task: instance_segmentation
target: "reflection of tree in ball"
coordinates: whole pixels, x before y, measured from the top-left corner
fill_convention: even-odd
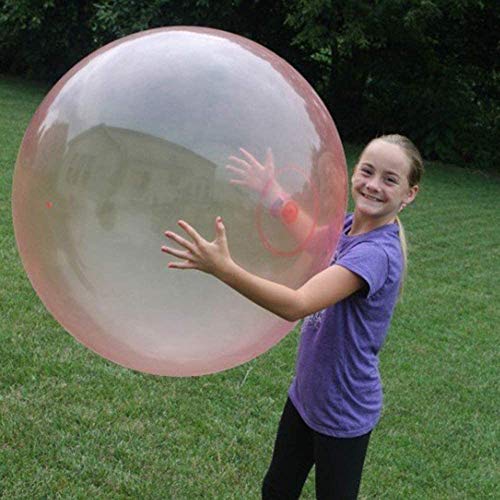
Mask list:
[[[234,259],[256,274],[296,288],[327,264],[340,230],[346,203],[345,161],[336,129],[323,104],[303,78],[281,59],[263,47],[235,35],[203,28],[168,28],[139,33],[110,44],[87,57],[61,79],[39,107],[25,135],[16,166],[13,195],[13,213],[17,241],[25,269],[38,295],[57,320],[78,340],[101,355],[125,366],[150,373],[185,376],[214,372],[240,364],[267,350],[290,330],[291,325],[256,306],[206,274],[168,272],[160,251],[164,228],[173,227],[180,218],[195,223],[200,232],[211,238],[215,215],[223,216]],[[316,192],[334,194],[321,202],[313,230],[321,223],[322,235],[296,255],[282,256],[267,251],[257,233],[255,216],[260,200],[259,195],[231,184],[224,165],[242,146],[260,158],[270,146],[277,166],[283,167],[280,182],[301,210],[308,210],[308,185],[314,182]],[[298,243],[283,229],[283,222],[263,211],[264,226],[274,245],[284,250]],[[295,166],[305,174],[293,175]]]

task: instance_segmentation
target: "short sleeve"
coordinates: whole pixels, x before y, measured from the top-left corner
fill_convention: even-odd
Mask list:
[[[347,269],[361,277],[366,283],[368,287],[367,297],[369,298],[378,292],[383,286],[387,279],[389,271],[389,262],[387,254],[380,245],[372,242],[362,242],[353,246],[334,263]]]

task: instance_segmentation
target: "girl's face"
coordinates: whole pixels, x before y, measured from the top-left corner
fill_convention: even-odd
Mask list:
[[[374,140],[367,146],[355,168],[352,178],[352,194],[356,207],[356,212],[361,213],[366,216],[390,220],[394,218],[403,207],[413,201],[418,191],[418,186],[410,187],[408,180],[410,169],[410,163],[404,151],[400,146],[380,140]]]

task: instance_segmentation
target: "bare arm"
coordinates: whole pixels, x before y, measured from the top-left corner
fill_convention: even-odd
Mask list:
[[[359,276],[340,266],[335,265],[314,276],[310,280],[297,290],[288,287],[259,277],[248,272],[233,262],[216,277],[255,303],[289,321],[296,321],[342,300],[363,287],[364,282]]]
[[[296,321],[308,315],[325,308],[347,297],[364,286],[364,281],[356,274],[340,266],[335,265],[314,276],[306,283],[297,290],[288,287],[259,277],[245,270],[233,261],[229,253],[225,231],[221,219],[216,220],[216,239],[210,243],[204,239],[186,222],[180,221],[179,225],[190,237],[192,241],[187,240],[176,234],[168,231],[164,234],[184,248],[180,250],[164,246],[162,251],[185,260],[178,262],[169,262],[169,268],[180,269],[195,269],[210,273],[250,300],[273,313],[289,321]]]

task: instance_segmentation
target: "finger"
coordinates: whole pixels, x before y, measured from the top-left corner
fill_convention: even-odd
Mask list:
[[[189,224],[182,220],[178,220],[178,224],[191,238],[195,243],[198,247],[199,246],[206,242],[205,241],[203,237]]]
[[[232,172],[243,177],[247,176],[247,171],[245,170],[240,169],[230,165],[227,165],[225,166],[226,170],[227,170]]]
[[[215,226],[216,236],[217,238],[224,237],[225,237],[225,227],[223,222],[222,217],[218,216],[215,220]]]
[[[168,268],[175,269],[198,269],[198,267],[193,263],[189,261],[185,261],[183,262],[171,262],[168,264]]]
[[[242,159],[234,156],[231,156],[227,159],[241,166],[246,170],[252,170],[255,168],[245,160]]]
[[[193,258],[193,256],[191,252],[184,251],[165,246],[162,246],[161,249],[162,252],[172,255],[179,258],[189,260]]]
[[[243,148],[239,148],[240,150],[244,155],[250,162],[255,168],[257,168],[262,169],[263,167],[256,159],[254,156]]]
[[[269,147],[268,146],[266,153],[265,164],[267,167],[272,168],[274,167],[274,159],[272,151],[273,150]]]
[[[190,242],[184,238],[170,231],[166,231],[165,234],[168,238],[174,241],[194,254],[195,252],[195,247],[192,242]]]

